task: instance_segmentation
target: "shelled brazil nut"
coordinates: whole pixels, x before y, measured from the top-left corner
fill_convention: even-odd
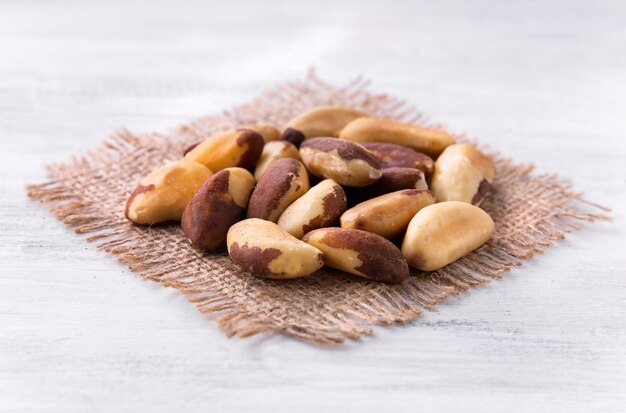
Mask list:
[[[340,219],[342,228],[357,229],[368,231],[389,239],[397,237],[403,234],[412,218],[423,208],[436,202],[433,193],[427,190],[407,189],[386,194],[363,202],[344,212]]]
[[[407,146],[433,157],[437,157],[446,147],[454,143],[454,138],[443,130],[436,128],[426,128],[421,126],[399,122],[394,120],[363,117],[355,120],[347,124],[341,131],[339,135],[340,138],[357,142],[384,142]]]
[[[327,266],[370,279],[391,283],[401,283],[410,277],[407,263],[396,246],[386,239],[378,235],[365,231],[340,228],[323,228],[308,232],[302,240],[323,251]]]
[[[245,271],[260,277],[282,279],[305,277],[310,275],[322,267],[324,263],[324,254],[318,249],[294,237],[273,223],[265,220],[253,218],[241,221],[230,227],[227,236],[227,245],[229,254],[232,261]]]
[[[247,218],[258,218],[267,220],[272,222],[276,222],[285,209],[293,202],[304,194],[309,190],[309,183],[308,172],[301,162],[292,158],[280,158],[270,163],[258,182],[250,198],[247,213]]]
[[[209,251],[216,250],[224,244],[228,230],[233,224],[245,218],[248,201],[255,182],[254,178],[249,171],[242,168],[235,167],[222,170],[207,179],[189,202],[182,215],[181,225],[184,233],[194,247]]]
[[[435,169],[431,179],[431,187],[439,202],[448,201],[459,201],[466,202],[476,205],[480,205],[486,195],[491,189],[495,173],[495,167],[490,158],[470,144],[456,144],[446,148],[435,163]]]
[[[428,186],[424,174],[421,170],[407,167],[396,167],[383,169],[380,179],[368,186],[356,188],[346,188],[349,206],[353,206],[357,204],[376,197],[382,195],[400,190],[408,189],[427,190]]]
[[[193,161],[204,165],[214,172],[230,167],[236,167],[249,168],[253,166],[261,154],[265,142],[263,136],[259,133],[250,129],[234,129],[211,136],[196,146],[185,155],[185,159]]]
[[[172,220],[180,220],[184,209],[189,201],[204,181],[212,175],[212,171],[203,165],[182,159],[160,167],[141,180],[128,199],[125,208],[125,217],[134,223],[149,225]]]
[[[422,209],[413,218],[409,224],[402,246],[402,253],[410,265],[423,271],[433,271],[451,263],[484,244],[492,235],[494,228],[494,223],[490,216],[480,208],[464,202],[454,201],[435,203]]]
[[[309,171],[316,176],[334,180],[342,185],[352,187],[360,187],[370,185],[379,179],[382,174],[380,162],[374,155],[361,146],[353,142],[335,138],[313,138],[305,141],[300,148],[300,154],[303,161]]]
[[[358,118],[369,115],[361,111],[352,108],[340,106],[319,106],[306,111],[288,121],[282,134],[281,139],[289,141],[298,147],[305,139],[317,137],[338,137],[341,130],[348,123]]]
[[[278,225],[297,238],[302,238],[305,233],[319,228],[331,226],[337,223],[342,213],[346,210],[347,204],[346,196],[343,188],[332,179],[326,179],[313,187],[301,197],[288,206],[277,221]]]

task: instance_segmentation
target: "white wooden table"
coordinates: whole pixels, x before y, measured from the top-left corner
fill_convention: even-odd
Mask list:
[[[311,2],[130,2],[118,0],[97,4],[66,0],[54,2],[0,2],[0,412],[60,412],[277,411],[512,411],[623,412],[626,408],[626,221],[626,5],[621,1],[500,2],[496,1]],[[590,225],[505,278],[446,302],[409,327],[378,328],[373,337],[328,350],[278,336],[242,340],[228,338],[177,293],[143,281],[50,216],[42,206],[25,198],[24,185],[47,178],[41,164],[63,160],[92,148],[113,129],[163,130],[197,116],[226,109],[285,79],[303,77],[308,66],[315,65],[321,77],[340,84],[361,73],[373,80],[373,89],[400,95],[455,131],[467,131],[519,161],[536,163],[540,172],[558,172],[594,200],[614,208],[614,222]]]

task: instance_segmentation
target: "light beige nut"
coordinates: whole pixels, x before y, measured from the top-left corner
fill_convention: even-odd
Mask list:
[[[311,109],[299,115],[292,119],[287,123],[282,135],[281,139],[287,140],[293,143],[297,146],[305,139],[317,137],[338,137],[341,130],[345,125],[354,120],[369,115],[353,108],[338,106],[319,106]]]
[[[274,124],[263,122],[258,122],[260,123],[249,124],[242,127],[244,129],[250,129],[255,131],[262,135],[266,144],[271,141],[277,140],[280,136],[280,132],[278,128]]]
[[[305,141],[300,148],[300,154],[304,163],[309,171],[317,176],[334,180],[342,185],[354,187],[368,186],[378,180],[382,174],[379,160],[372,154],[361,146],[353,142],[334,138],[313,138]]]
[[[302,238],[305,233],[316,229],[335,225],[338,221],[341,214],[347,209],[347,202],[345,192],[341,186],[331,179],[326,179],[313,187],[305,194],[290,205],[281,215],[277,222],[278,225],[297,238]]]
[[[234,129],[211,136],[186,153],[185,159],[194,161],[202,164],[215,172],[230,167],[236,167],[249,168],[253,166],[261,154],[264,146],[264,137],[259,133],[250,129]]]
[[[435,164],[435,169],[431,179],[431,187],[436,197],[438,202],[449,201],[458,201],[467,202],[478,206],[491,189],[495,173],[495,168],[491,159],[470,144],[458,144],[450,146],[440,155]]]
[[[389,119],[369,118],[359,118],[346,125],[339,135],[340,138],[358,142],[381,142],[392,143],[409,147],[433,157],[437,157],[446,147],[454,143],[454,138],[443,130],[436,128],[427,128],[411,124],[404,123]]]
[[[434,163],[433,159],[428,156],[409,147],[390,143],[378,142],[362,142],[361,145],[379,158],[383,168],[404,167],[419,169],[426,175],[430,175],[433,171]]]
[[[389,239],[397,237],[403,234],[411,220],[419,210],[435,203],[435,198],[431,191],[425,190],[408,189],[390,193],[365,201],[346,211],[340,218],[341,228],[358,229],[368,231]]]
[[[353,274],[377,281],[393,283],[401,283],[409,278],[409,271],[407,263],[396,246],[386,239],[378,235],[368,232],[359,230],[339,228],[322,228],[309,232],[304,236],[303,240],[317,248],[323,252],[328,266]]]
[[[428,186],[423,172],[417,169],[405,167],[396,167],[392,168],[383,169],[381,178],[373,184],[365,187],[357,188],[346,188],[346,192],[348,199],[348,203],[352,206],[375,197],[389,193],[405,189],[410,189],[427,190]]]
[[[206,180],[187,205],[182,216],[181,225],[184,233],[194,247],[205,250],[212,251],[222,247],[225,243],[228,230],[233,224],[244,219],[246,214],[246,209],[250,195],[255,184],[254,178],[250,172],[242,168],[234,167],[221,170]]]
[[[258,181],[271,162],[277,159],[284,158],[293,158],[299,160],[301,160],[298,150],[294,145],[286,141],[271,141],[264,146],[263,151],[257,162],[254,174],[255,179]]]
[[[241,221],[233,225],[229,230],[227,236],[228,251],[232,261],[244,270],[258,277],[280,279],[288,279],[308,276],[322,267],[324,263],[324,257],[322,252],[316,248],[294,237],[279,227],[274,223],[264,220],[252,218]]]
[[[307,171],[303,164],[298,160],[291,158],[280,158],[270,163],[258,182],[250,198],[247,214],[247,218],[258,218],[274,222],[276,222],[285,209],[293,202],[306,193],[309,189],[309,180]]]
[[[203,165],[183,159],[163,166],[154,171],[141,181],[127,200],[125,211],[126,218],[137,224],[154,224],[167,221],[180,220],[184,210],[189,201],[204,181],[212,175],[212,171]]]
[[[410,265],[424,271],[434,271],[447,265],[484,244],[492,235],[494,228],[494,223],[490,216],[480,208],[464,202],[451,201],[433,204],[420,210],[410,222],[402,246],[402,253]]]

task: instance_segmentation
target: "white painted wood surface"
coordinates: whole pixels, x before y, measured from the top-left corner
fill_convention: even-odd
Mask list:
[[[620,1],[499,2],[495,1],[311,2],[131,2],[116,0],[97,4],[65,0],[54,2],[1,1],[0,6],[0,328],[0,412],[105,412],[232,411],[488,411],[624,411],[626,404],[626,273],[625,242],[626,166],[626,6]],[[24,183],[44,181],[43,163],[60,161],[93,147],[113,129],[162,130],[199,115],[219,111],[250,98],[277,82],[302,76],[314,64],[322,77],[340,84],[361,73],[373,80],[373,89],[400,95],[455,131],[466,131],[521,162],[536,162],[539,172],[558,172],[594,200],[614,208],[614,222],[589,225],[532,262],[489,285],[450,300],[408,327],[378,328],[374,337],[328,350],[281,337],[229,339],[178,294],[143,281],[52,218],[42,206],[25,198]]]

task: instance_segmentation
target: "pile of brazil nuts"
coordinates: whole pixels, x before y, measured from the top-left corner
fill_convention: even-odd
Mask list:
[[[315,107],[290,120],[281,131],[271,124],[257,123],[213,135],[185,150],[182,158],[157,169],[143,179],[128,198],[124,216],[135,224],[150,225],[168,221],[180,221],[184,234],[195,248],[206,251],[220,251],[226,246],[231,259],[243,270],[264,278],[287,279],[309,276],[325,265],[355,275],[382,282],[401,283],[409,278],[409,266],[425,271],[433,271],[449,264],[485,243],[493,234],[494,222],[479,206],[491,188],[495,172],[493,161],[471,144],[458,144],[443,130],[372,117],[356,109],[338,106]]]

